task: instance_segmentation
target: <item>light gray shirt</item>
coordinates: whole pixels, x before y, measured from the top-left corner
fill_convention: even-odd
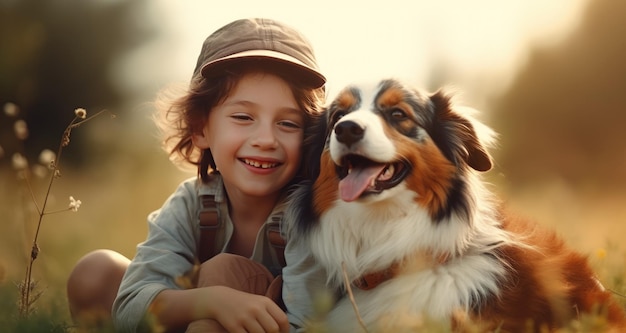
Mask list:
[[[179,277],[192,268],[200,239],[199,221],[198,217],[201,209],[200,195],[210,194],[215,196],[215,201],[220,212],[221,222],[215,241],[223,253],[228,247],[228,242],[233,232],[233,225],[228,213],[228,207],[221,176],[216,175],[209,184],[204,184],[195,177],[182,182],[175,191],[165,202],[161,208],[148,216],[148,235],[146,240],[138,245],[135,256],[131,262],[124,276],[112,309],[113,320],[117,331],[124,332],[135,332],[147,313],[148,308],[157,294],[166,289],[183,289],[174,282]],[[281,216],[284,209],[284,202],[280,202],[274,209],[257,235],[255,246],[251,259],[264,265],[273,273],[278,274],[281,270],[280,262],[266,236],[268,226],[274,223],[276,216]]]
[[[320,320],[325,311],[329,311],[332,304],[336,299],[337,293],[329,290],[326,285],[326,272],[321,266],[317,264],[306,242],[295,237],[290,237],[285,249],[285,255],[286,265],[283,269],[283,301],[287,309],[287,313],[291,328],[291,333],[298,332],[306,332],[311,325],[311,321]]]

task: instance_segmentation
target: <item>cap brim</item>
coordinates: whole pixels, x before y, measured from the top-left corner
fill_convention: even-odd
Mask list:
[[[256,61],[274,66],[287,72],[297,74],[294,79],[312,88],[318,88],[324,86],[326,79],[322,74],[315,69],[303,63],[297,59],[283,53],[267,50],[249,50],[242,52],[236,53],[210,62],[203,65],[201,72],[202,76],[206,78],[210,78],[215,76],[223,70],[238,63],[252,62]]]

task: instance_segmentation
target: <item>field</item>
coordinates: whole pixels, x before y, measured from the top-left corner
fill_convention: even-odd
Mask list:
[[[69,195],[83,202],[77,213],[69,211],[45,216],[38,242],[40,252],[33,269],[33,277],[37,282],[42,297],[34,304],[35,315],[26,321],[18,320],[17,303],[19,293],[17,285],[23,280],[37,221],[37,216],[24,182],[17,179],[16,172],[9,168],[1,170],[0,177],[0,236],[0,290],[2,294],[0,323],[2,327],[12,327],[14,332],[51,331],[61,332],[76,331],[71,326],[65,293],[65,281],[74,264],[84,253],[99,248],[111,248],[129,257],[133,256],[136,244],[144,239],[146,232],[145,218],[150,211],[159,207],[180,181],[192,175],[176,170],[162,153],[156,149],[133,156],[124,153],[104,163],[79,169],[63,169],[63,176],[55,181],[49,204],[52,210],[66,208]],[[574,247],[589,255],[602,283],[608,288],[626,295],[626,246],[623,239],[626,234],[626,196],[622,193],[580,193],[557,181],[545,183],[542,187],[518,187],[514,192],[504,178],[496,175],[492,181],[515,210],[557,229]],[[47,177],[33,181],[33,189],[38,200],[42,201],[48,181]],[[624,296],[615,296],[626,304]]]
[[[62,177],[55,179],[48,204],[47,210],[52,211],[66,209],[70,195],[83,203],[77,212],[67,211],[44,216],[38,240],[39,253],[32,270],[33,277],[42,293],[34,308],[39,315],[54,312],[55,318],[64,323],[70,323],[65,290],[65,282],[73,266],[80,257],[90,251],[100,248],[113,249],[130,258],[134,256],[135,246],[145,238],[147,230],[146,221],[147,214],[161,205],[180,181],[190,176],[176,169],[162,152],[155,150],[151,152],[138,154],[137,158],[131,158],[123,154],[98,166],[81,169],[62,168]],[[2,295],[2,307],[0,311],[0,327],[6,327],[3,322],[17,320],[18,285],[24,278],[37,223],[38,216],[24,181],[18,180],[17,172],[8,168],[0,170],[0,288]],[[41,205],[49,179],[48,175],[40,179],[36,177],[32,180],[34,194]],[[17,331],[30,332],[34,330],[23,329]],[[155,158],[146,155],[155,154]]]

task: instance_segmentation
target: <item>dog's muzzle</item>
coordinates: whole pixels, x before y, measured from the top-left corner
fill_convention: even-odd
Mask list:
[[[342,143],[349,147],[363,138],[365,130],[358,124],[353,121],[342,121],[344,122],[337,123],[334,129],[335,136],[338,142]]]
[[[411,169],[411,165],[405,160],[398,161],[384,162],[374,161],[372,158],[361,153],[349,153],[341,158],[341,165],[336,166],[338,176],[340,180],[339,187],[340,198],[347,202],[356,200],[366,195],[380,193],[385,190],[394,187],[403,181]],[[337,123],[333,129],[336,141],[341,144],[346,146],[348,152],[350,147],[356,144],[364,138],[365,134],[365,129],[360,125],[353,121],[348,120]]]

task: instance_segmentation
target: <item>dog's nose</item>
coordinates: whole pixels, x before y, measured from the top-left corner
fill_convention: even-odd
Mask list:
[[[337,124],[334,129],[335,134],[338,141],[349,146],[363,138],[364,134],[364,128],[360,126],[360,125],[353,121],[344,121]]]

